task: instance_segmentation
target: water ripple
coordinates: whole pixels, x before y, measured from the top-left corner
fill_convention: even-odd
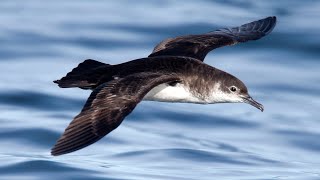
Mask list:
[[[320,1],[232,1],[228,0],[174,1],[144,0],[140,2],[132,1],[82,1],[2,0],[0,7],[0,60],[1,64],[0,79],[0,141],[0,179],[167,179],[227,179],[319,179],[320,166],[319,119],[319,99],[320,85],[319,72],[320,34],[319,16]],[[179,106],[168,103],[141,103],[126,119],[121,126],[100,141],[89,147],[71,154],[57,157],[50,156],[50,149],[70,121],[81,109],[86,97],[79,95],[77,91],[53,88],[52,80],[63,75],[78,63],[78,59],[92,58],[107,59],[114,64],[145,56],[149,53],[156,44],[165,38],[181,35],[202,33],[225,27],[231,27],[271,15],[277,15],[278,19],[277,25],[272,33],[258,41],[253,41],[215,50],[208,57],[206,62],[233,74],[245,82],[252,94],[264,103],[267,108],[264,113],[235,104],[230,105],[203,106],[197,105]]]
[[[84,101],[68,98],[64,98],[59,96],[47,94],[41,93],[43,92],[27,91],[19,91],[13,90],[15,91],[4,92],[0,92],[0,104],[3,104],[12,106],[16,106],[26,108],[42,110],[49,111],[53,111],[60,110],[58,111],[67,110],[76,110],[81,109],[83,102]]]

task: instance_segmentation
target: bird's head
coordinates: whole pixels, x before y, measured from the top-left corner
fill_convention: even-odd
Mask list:
[[[248,90],[244,83],[237,78],[227,73],[223,72],[219,77],[213,81],[215,82],[213,85],[214,87],[211,93],[210,103],[247,103],[257,108],[262,111],[264,110],[264,109],[263,105],[254,100],[250,95],[249,96]]]

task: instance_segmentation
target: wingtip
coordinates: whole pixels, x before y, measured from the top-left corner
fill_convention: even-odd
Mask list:
[[[58,146],[54,145],[51,150],[51,155],[54,156],[58,156],[62,154],[58,152],[57,153],[56,147]]]
[[[60,88],[63,88],[70,87],[66,85],[61,83],[61,80],[54,80],[53,83],[57,84]]]
[[[59,156],[65,154],[70,153],[70,151],[65,151],[57,148],[56,144],[51,150],[51,155],[54,156]]]
[[[270,16],[265,19],[270,21],[270,28],[268,32],[266,33],[269,33],[273,30],[276,25],[277,21],[277,17],[275,16]]]
[[[51,151],[51,155],[54,156],[59,156],[59,154],[54,153],[56,152]]]
[[[61,144],[61,137],[51,149],[51,155],[54,156],[58,156],[72,152],[74,152],[69,150],[71,149],[65,148],[64,144]]]
[[[273,25],[274,26],[275,26],[277,21],[277,17],[275,16],[269,16],[268,18],[270,19]]]
[[[76,150],[71,150],[67,148],[66,149],[63,145],[62,146],[60,142],[59,144],[59,141],[52,147],[51,151],[51,155],[54,156],[58,156],[70,153],[74,151]]]
[[[275,26],[276,26],[277,18],[276,16],[269,16],[267,17],[253,22],[260,22],[261,25],[259,26],[262,27],[261,33],[262,32],[266,35],[272,32]],[[267,26],[263,25],[266,23],[267,23]]]
[[[276,16],[269,16],[266,18],[275,19],[276,19]]]

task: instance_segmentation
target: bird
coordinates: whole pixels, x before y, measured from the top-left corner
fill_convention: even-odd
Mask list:
[[[225,46],[259,39],[269,34],[274,28],[276,24],[276,16],[271,16],[236,27],[228,28],[223,28],[203,34],[193,35],[187,35],[166,39],[156,45],[150,56],[114,65],[108,64],[91,59],[85,60],[65,76],[59,80],[54,81],[60,88],[78,88],[92,90],[90,95],[81,111],[71,122],[65,130],[52,149],[50,153],[54,156],[66,154],[79,150],[96,142],[118,127],[127,115],[131,113],[141,100],[150,101],[188,103],[206,104],[223,103],[247,103],[263,111],[264,109],[263,105],[253,99],[249,94],[246,85],[236,77],[224,71],[211,66],[203,62],[207,54],[214,49]]]

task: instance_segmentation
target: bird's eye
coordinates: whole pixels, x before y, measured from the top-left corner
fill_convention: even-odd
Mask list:
[[[235,92],[237,91],[237,88],[235,86],[231,86],[230,89],[230,91]]]

